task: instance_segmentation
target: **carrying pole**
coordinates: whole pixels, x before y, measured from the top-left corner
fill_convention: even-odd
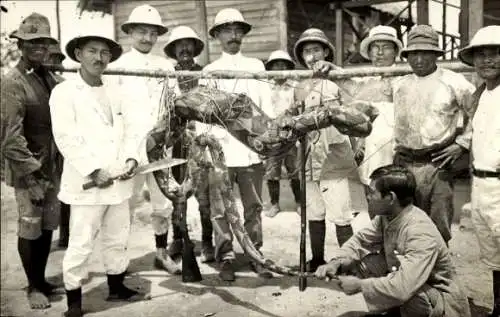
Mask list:
[[[306,229],[307,227],[306,210],[306,150],[307,134],[299,138],[300,156],[299,154],[300,160],[300,218],[300,260],[299,291],[303,291],[307,288],[306,265]],[[305,102],[301,102],[301,113],[304,113],[305,109]]]

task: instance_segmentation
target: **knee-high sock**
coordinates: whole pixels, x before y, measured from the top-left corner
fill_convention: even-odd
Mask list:
[[[294,197],[296,203],[299,203],[301,199],[300,184],[300,180],[298,179],[291,179],[290,182],[290,184]]]
[[[309,230],[311,246],[312,256],[313,261],[317,260],[318,261],[323,261],[324,259],[325,238],[326,232],[326,224],[324,219],[319,221],[309,221]]]
[[[199,208],[202,231],[202,242],[207,243],[212,243],[213,227],[210,217],[210,207],[201,207]]]
[[[157,249],[164,249],[167,247],[168,237],[168,231],[167,233],[159,235],[156,235],[155,233],[155,245]]]
[[[269,193],[271,204],[277,204],[279,203],[280,193],[280,184],[279,180],[268,180],[267,183]]]

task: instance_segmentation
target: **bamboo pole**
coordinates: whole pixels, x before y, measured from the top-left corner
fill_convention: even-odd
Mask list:
[[[188,76],[211,79],[232,79],[236,78],[245,79],[255,79],[259,80],[266,79],[292,79],[297,80],[311,78],[327,78],[332,80],[339,79],[346,79],[354,77],[379,76],[388,77],[402,76],[413,72],[410,66],[405,64],[388,67],[375,67],[369,66],[353,67],[332,71],[326,76],[315,74],[310,70],[267,71],[260,72],[234,71],[221,70],[208,72],[204,71],[169,71],[137,69],[106,69],[103,74],[163,78],[167,77],[172,78]],[[469,73],[474,72],[474,69],[459,62],[439,62],[438,66],[460,73]],[[77,72],[80,67],[66,68],[60,66],[50,65],[48,68],[55,71],[68,72]]]

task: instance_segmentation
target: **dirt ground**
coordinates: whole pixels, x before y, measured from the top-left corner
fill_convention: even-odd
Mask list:
[[[333,283],[309,279],[307,290],[299,292],[297,278],[278,276],[270,280],[262,280],[251,271],[238,245],[234,244],[238,254],[237,263],[238,269],[237,280],[231,283],[219,281],[215,266],[199,263],[204,279],[199,283],[183,284],[180,276],[172,276],[153,268],[154,250],[154,240],[149,218],[150,206],[146,203],[137,210],[129,245],[130,264],[129,269],[131,273],[125,283],[144,291],[150,291],[153,297],[151,301],[136,303],[107,303],[104,299],[107,294],[106,279],[101,261],[98,243],[90,261],[90,276],[84,287],[84,308],[89,316],[185,316],[221,317],[244,316],[288,317],[299,316],[362,316],[366,308],[361,295],[347,296],[338,290]],[[30,311],[24,292],[26,281],[16,249],[16,235],[17,217],[12,190],[1,183],[1,316],[60,316],[66,307],[65,296],[52,297],[52,307],[43,311]],[[471,300],[473,316],[480,317],[485,316],[492,302],[491,275],[478,259],[478,245],[470,226],[470,219],[456,216],[457,222],[453,227],[454,236],[450,244],[456,268]],[[262,250],[268,257],[284,265],[297,265],[299,258],[299,242],[300,224],[299,217],[293,210],[291,195],[287,182],[282,181],[282,212],[272,219],[263,217],[264,243]],[[47,274],[51,281],[62,282],[61,269],[64,250],[57,249],[58,232],[55,232],[52,252],[49,261]],[[197,250],[199,250],[200,228],[196,202],[190,204],[189,220],[191,237],[197,241]],[[463,180],[456,185],[457,214],[468,195],[468,185]],[[328,225],[326,258],[337,247],[333,225]]]

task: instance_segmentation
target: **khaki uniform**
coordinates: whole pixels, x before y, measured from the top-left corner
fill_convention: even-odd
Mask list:
[[[346,262],[363,261],[377,252],[375,259],[370,266],[379,268],[377,273],[370,269],[358,270],[358,274],[362,279],[362,294],[370,312],[383,312],[399,306],[402,317],[438,316],[449,317],[467,317],[471,316],[468,300],[463,288],[458,282],[458,277],[453,266],[449,250],[432,220],[420,209],[414,206],[408,206],[397,216],[390,221],[387,217],[379,216],[375,217],[371,226],[364,228],[356,234],[335,253],[334,258],[343,258]]]
[[[26,63],[22,60],[2,79],[1,90],[2,127],[1,135],[3,159],[5,162],[5,179],[8,186],[14,187],[16,200],[18,205],[19,219],[18,235],[22,238],[29,239],[37,239],[42,233],[42,229],[49,230],[55,230],[59,223],[59,202],[57,198],[62,170],[62,158],[56,147],[52,133],[49,103],[50,93],[57,83],[57,79],[47,70],[36,72],[32,69],[28,69]],[[42,179],[48,182],[49,186],[42,201],[36,204],[32,203],[23,177],[32,173],[38,180]]]

